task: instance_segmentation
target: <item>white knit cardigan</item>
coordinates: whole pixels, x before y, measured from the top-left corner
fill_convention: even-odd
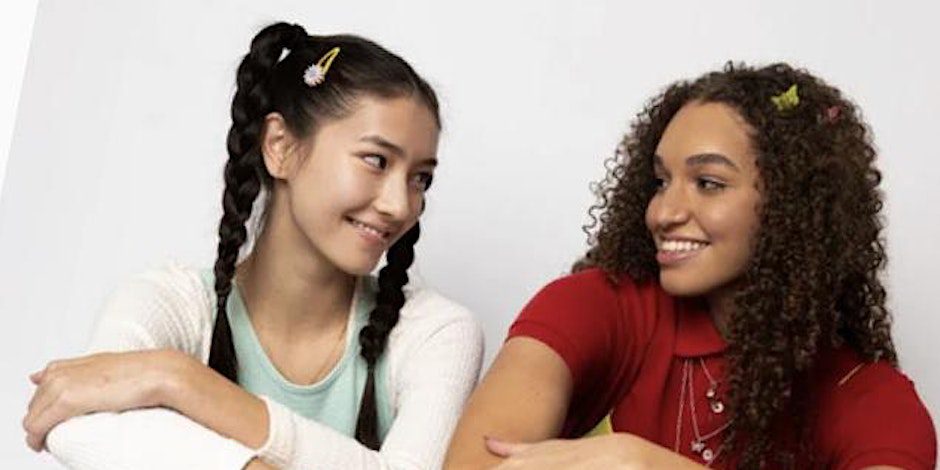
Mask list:
[[[141,409],[117,413],[96,413],[70,419],[54,428],[47,437],[47,448],[66,467],[81,470],[196,468],[239,470],[256,455],[282,469],[439,469],[463,404],[476,383],[481,366],[483,341],[481,329],[468,310],[428,289],[406,289],[407,302],[401,310],[399,321],[390,334],[387,349],[387,389],[395,418],[380,450],[374,451],[324,425],[301,416],[264,396],[270,419],[268,438],[260,449],[252,449],[219,434],[174,411],[163,408]],[[109,297],[92,338],[91,352],[171,348],[185,352],[207,364],[215,309],[215,294],[201,280],[198,270],[177,263],[137,276]]]

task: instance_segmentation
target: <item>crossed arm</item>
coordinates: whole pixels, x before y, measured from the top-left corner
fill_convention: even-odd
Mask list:
[[[565,361],[547,345],[531,338],[517,337],[507,341],[479,386],[472,395],[459,422],[446,457],[444,468],[450,470],[490,468],[507,469],[608,469],[613,468],[636,469],[704,469],[701,465],[669,450],[633,435],[620,433],[570,440],[556,439],[562,428],[573,388],[571,376]],[[864,470],[902,470],[896,467],[875,466]]]
[[[471,396],[456,430],[445,461],[445,469],[514,468],[549,469],[576,468],[647,468],[694,469],[705,468],[677,454],[635,436],[620,433],[572,440],[555,439],[561,432],[573,388],[571,375],[564,360],[548,346],[538,340],[518,336],[506,342],[478,388]]]
[[[266,468],[256,457],[277,468],[310,468],[315,466],[370,469],[407,469],[439,466],[462,405],[476,381],[482,354],[482,334],[469,314],[448,315],[449,303],[425,302],[430,322],[408,334],[408,343],[397,349],[393,384],[395,418],[379,451],[370,450],[351,438],[313,420],[307,419],[268,398],[254,396],[219,375],[199,361],[200,333],[206,327],[190,319],[203,320],[201,314],[180,313],[197,308],[190,299],[200,299],[200,279],[178,283],[179,274],[174,274],[172,289],[163,287],[168,282],[138,282],[134,287],[117,292],[103,310],[91,351],[114,351],[54,362],[31,378],[38,385],[24,420],[29,445],[38,449],[44,444],[59,460],[74,469],[165,468],[198,468],[211,469]],[[196,293],[179,292],[189,288]]]

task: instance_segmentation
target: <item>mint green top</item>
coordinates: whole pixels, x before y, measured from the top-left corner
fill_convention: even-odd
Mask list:
[[[345,348],[341,358],[330,372],[319,382],[308,385],[300,385],[290,382],[278,371],[265,352],[259,341],[240,293],[235,282],[226,304],[227,314],[231,326],[238,367],[238,384],[255,395],[264,395],[278,402],[304,417],[327,426],[347,436],[354,437],[360,403],[367,377],[367,364],[360,355],[359,332],[367,322],[368,316],[374,305],[376,286],[373,278],[361,278],[357,285],[345,340]],[[375,380],[380,439],[384,440],[392,421],[392,413],[387,391],[387,369],[385,365],[387,354],[382,354],[377,364]],[[213,293],[214,277],[211,271],[203,271],[204,280]]]

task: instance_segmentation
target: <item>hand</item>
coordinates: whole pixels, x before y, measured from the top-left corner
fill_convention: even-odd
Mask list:
[[[155,350],[96,354],[78,358],[50,362],[42,371],[31,374],[29,378],[37,387],[29,404],[27,414],[22,422],[27,434],[27,445],[37,452],[43,449],[46,435],[56,425],[75,416],[94,412],[109,411],[123,411],[129,409],[160,406],[162,388],[168,381],[169,363],[180,359],[183,354],[176,351],[159,351]]]
[[[698,469],[705,468],[667,449],[633,435],[621,433],[616,433],[594,437],[569,440],[548,440],[530,444],[505,442],[491,438],[486,439],[487,450],[493,454],[506,459],[496,469],[606,469],[615,468],[635,470],[642,470],[668,468],[673,469]]]

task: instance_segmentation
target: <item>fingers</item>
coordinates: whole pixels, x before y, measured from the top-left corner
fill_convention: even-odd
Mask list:
[[[28,447],[32,450],[36,452],[40,452],[42,450],[42,446],[43,442],[37,438],[38,436],[28,433],[26,437],[26,443]]]
[[[46,434],[56,425],[74,415],[73,408],[64,393],[67,388],[64,384],[66,376],[65,372],[75,366],[85,363],[89,357],[51,361],[44,368],[29,375],[29,380],[38,387],[31,398],[27,408],[27,413],[22,422],[22,426],[27,433],[26,442],[31,449],[38,452],[44,448]]]
[[[500,457],[507,458],[524,451],[531,447],[531,444],[507,442],[494,438],[486,436],[484,439],[487,450],[493,454]]]
[[[69,400],[65,395],[59,381],[53,381],[42,384],[34,396],[27,414],[23,420],[23,427],[27,434],[27,443],[33,450],[38,451],[42,450],[46,434],[57,424],[69,418],[75,414]]]

